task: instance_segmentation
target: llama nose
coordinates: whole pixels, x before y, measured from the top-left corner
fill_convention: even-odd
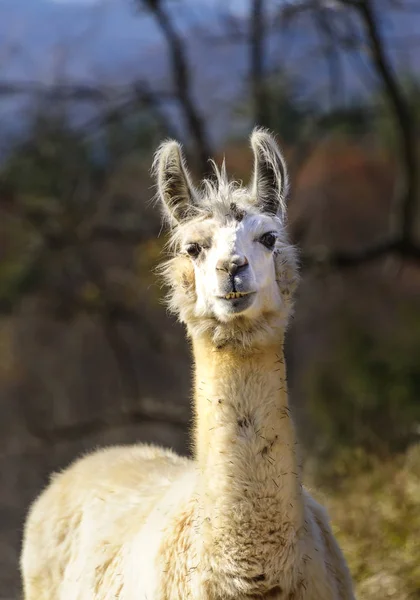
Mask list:
[[[230,257],[226,259],[221,259],[217,262],[216,269],[222,271],[226,272],[233,276],[237,274],[241,270],[245,268],[248,264],[248,261],[246,257],[242,255],[235,254]]]

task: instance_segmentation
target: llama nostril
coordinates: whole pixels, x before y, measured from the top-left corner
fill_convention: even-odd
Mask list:
[[[234,275],[239,271],[243,269],[248,265],[248,261],[246,257],[244,256],[239,255],[235,255],[231,257],[229,264],[229,274]]]
[[[234,255],[227,259],[220,259],[216,265],[216,269],[220,271],[225,271],[231,275],[235,275],[239,271],[244,268],[248,265],[248,259],[244,256],[238,255]]]

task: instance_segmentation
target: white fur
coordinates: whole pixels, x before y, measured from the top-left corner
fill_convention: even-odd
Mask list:
[[[213,237],[213,244],[206,254],[205,260],[194,264],[196,296],[196,311],[201,317],[215,315],[216,319],[222,322],[231,320],[236,317],[226,312],[217,298],[225,293],[218,282],[216,266],[218,261],[233,255],[246,256],[249,264],[249,272],[247,280],[247,286],[250,291],[258,292],[255,302],[242,314],[251,319],[270,309],[281,310],[282,302],[282,297],[276,281],[275,266],[271,253],[258,242],[258,238],[264,233],[274,231],[280,236],[283,234],[279,220],[263,215],[251,215],[246,217],[240,222],[230,222],[220,228],[216,219],[209,219],[203,222],[199,226],[195,223],[183,227],[181,245],[191,239]]]
[[[56,476],[32,506],[26,523],[21,565],[26,600],[253,600],[350,600],[354,598],[349,572],[330,527],[326,513],[302,487],[296,439],[288,405],[287,386],[282,341],[292,307],[292,294],[298,280],[295,249],[288,242],[285,224],[287,177],[284,162],[272,136],[258,129],[251,138],[255,159],[253,182],[248,189],[227,181],[225,169],[215,170],[216,180],[204,182],[201,192],[192,189],[179,145],[172,141],[161,146],[154,165],[166,217],[172,225],[172,257],[162,268],[169,288],[170,307],[186,325],[192,340],[195,366],[194,387],[194,460],[187,460],[161,448],[143,445],[114,447],[91,454]],[[236,313],[230,304],[219,299],[233,285],[255,293]],[[238,256],[247,258],[241,273],[228,274],[220,266]],[[277,237],[273,250],[261,244],[261,235],[273,230]],[[204,247],[198,256],[189,256],[185,251],[192,242]]]

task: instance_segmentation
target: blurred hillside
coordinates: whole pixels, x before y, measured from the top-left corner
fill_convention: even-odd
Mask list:
[[[64,467],[80,453],[110,443],[149,441],[188,453],[190,357],[183,329],[166,314],[163,290],[153,271],[165,254],[159,214],[151,201],[154,191],[149,173],[153,152],[162,138],[176,135],[184,142],[196,180],[208,173],[208,155],[225,156],[229,173],[247,182],[252,168],[247,136],[255,122],[275,130],[284,149],[292,179],[289,214],[291,236],[301,251],[302,280],[287,341],[290,394],[305,458],[308,482],[325,498],[363,599],[419,600],[420,596],[419,490],[420,394],[420,271],[419,172],[420,83],[410,61],[418,54],[419,8],[411,1],[280,2],[259,0],[227,6],[209,2],[193,10],[188,2],[150,1],[81,4],[0,0],[1,27],[17,15],[30,14],[30,36],[16,34],[22,54],[5,45],[0,73],[0,111],[2,125],[0,183],[0,600],[19,598],[18,561],[22,524],[27,508],[53,471]],[[85,30],[87,10],[94,29],[104,23],[103,50],[88,52],[97,42],[88,33],[86,46],[75,41],[73,28]],[[14,73],[16,58],[33,54],[34,63],[45,67],[45,77],[29,63]],[[65,54],[48,46],[53,36],[69,38]],[[91,61],[99,57],[110,68],[97,77]],[[62,14],[58,29],[46,27],[55,14]],[[84,69],[66,70],[63,55]],[[50,48],[50,63],[42,58]],[[106,9],[114,16],[106,22]],[[125,47],[133,60],[125,60]]]

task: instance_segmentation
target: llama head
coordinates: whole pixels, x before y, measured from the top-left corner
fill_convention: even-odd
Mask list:
[[[283,157],[273,137],[263,130],[255,129],[251,136],[251,144],[254,156],[254,170],[251,183],[246,187],[228,180],[224,163],[220,169],[214,164],[215,180],[204,180],[200,190],[195,189],[190,180],[180,145],[174,141],[164,142],[156,154],[154,168],[157,179],[159,196],[172,231],[171,242],[172,258],[163,265],[162,271],[170,288],[169,303],[171,308],[187,326],[191,335],[210,335],[215,344],[239,343],[243,348],[278,337],[279,329],[284,329],[291,310],[293,293],[298,277],[295,251],[288,241],[286,230],[286,198],[288,187],[287,172]]]

